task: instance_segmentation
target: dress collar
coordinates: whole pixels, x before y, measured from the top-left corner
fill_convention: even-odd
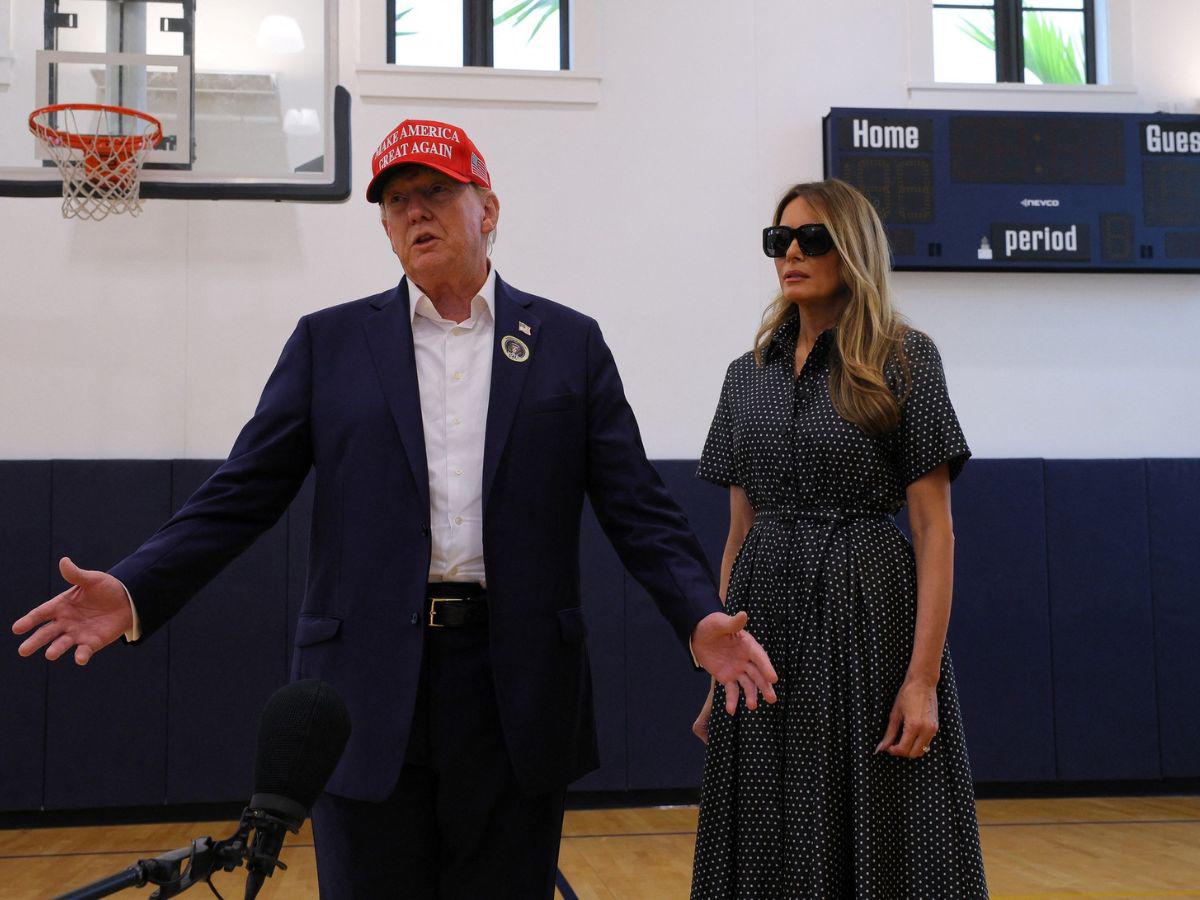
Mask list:
[[[797,306],[792,305],[786,318],[772,333],[766,354],[767,359],[771,359],[780,354],[790,361],[794,357],[800,326]],[[836,326],[824,330],[819,334],[809,355],[810,359],[819,358],[826,353],[836,337]]]

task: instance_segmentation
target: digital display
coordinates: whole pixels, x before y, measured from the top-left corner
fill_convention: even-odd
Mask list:
[[[1176,231],[1166,233],[1166,257],[1173,259],[1191,259],[1200,260],[1200,231]]]
[[[824,119],[825,176],[839,178],[859,188],[877,211],[887,233],[893,268],[899,270],[1200,272],[1200,116],[1151,113],[1004,112],[918,109],[834,108]]]
[[[1146,225],[1168,227],[1187,227],[1200,226],[1200,160],[1181,158],[1161,158],[1148,160],[1143,163],[1143,199]]]
[[[1123,213],[1100,215],[1101,259],[1111,262],[1124,262],[1133,261],[1135,254],[1134,227],[1134,216]]]
[[[1084,119],[1063,117],[1006,115],[1002,116],[955,116],[950,119],[950,157],[951,179],[957,182],[980,183],[1062,184],[1123,184],[1125,179],[1122,125],[1116,119]]]
[[[884,224],[910,224],[933,222],[933,195],[932,166],[929,158],[913,157],[862,156],[847,156],[841,160],[838,177],[855,185],[869,198]]]

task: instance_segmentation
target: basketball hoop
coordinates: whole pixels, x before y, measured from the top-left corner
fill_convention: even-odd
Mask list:
[[[29,128],[59,168],[63,179],[63,218],[78,217],[97,221],[112,213],[140,214],[140,169],[146,155],[162,138],[162,124],[149,114],[126,108],[94,104],[73,103],[53,105],[35,110],[29,117]],[[83,127],[87,119],[86,113],[94,113],[90,128]]]

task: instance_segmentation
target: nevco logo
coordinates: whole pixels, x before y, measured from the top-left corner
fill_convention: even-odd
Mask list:
[[[992,228],[992,245],[998,260],[1043,260],[1086,261],[1091,258],[1088,225],[1079,223],[1046,225],[1029,223],[993,223]]]
[[[1200,155],[1200,122],[1192,122],[1185,126],[1178,124],[1148,123],[1142,125],[1143,150],[1144,154],[1167,155]]]
[[[1020,201],[1020,205],[1027,208],[1032,207],[1058,207],[1061,202],[1057,199],[1039,199],[1025,198]]]
[[[893,117],[850,116],[837,120],[839,148],[846,150],[883,150],[929,152],[931,148],[932,120],[903,117]]]

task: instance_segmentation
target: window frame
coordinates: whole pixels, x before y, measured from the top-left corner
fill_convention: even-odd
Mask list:
[[[1024,75],[1025,70],[1023,30],[1023,18],[1026,12],[1059,11],[1075,13],[1082,12],[1084,23],[1084,84],[1097,85],[1096,0],[1083,0],[1083,9],[1048,6],[1026,10],[1026,0],[993,0],[990,6],[932,0],[930,9],[992,10],[995,18],[995,30],[996,84],[1025,84]],[[938,52],[935,45],[932,52]]]
[[[494,68],[493,50],[494,0],[463,0],[463,67]],[[559,40],[560,62],[559,71],[570,71],[570,0],[560,0],[559,13]],[[397,0],[385,0],[386,22],[386,64],[391,65],[404,65],[396,63],[396,29],[395,20]]]

